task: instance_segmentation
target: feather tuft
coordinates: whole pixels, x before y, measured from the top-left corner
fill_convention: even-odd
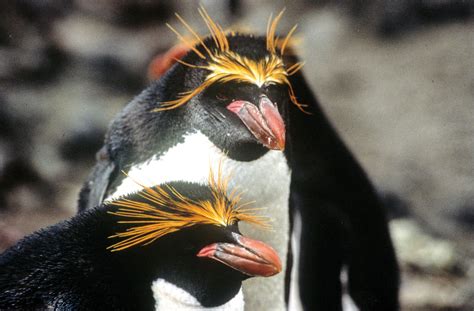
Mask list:
[[[217,177],[211,169],[209,175],[209,186],[212,196],[211,200],[193,200],[183,195],[170,185],[150,187],[140,185],[144,188],[138,194],[141,200],[120,199],[107,204],[119,207],[117,211],[107,213],[123,219],[117,222],[132,226],[125,231],[117,233],[108,238],[118,238],[122,240],[106,248],[113,252],[124,250],[137,245],[147,245],[168,234],[196,225],[213,225],[225,227],[243,221],[266,228],[270,228],[268,218],[254,213],[259,208],[248,208],[249,203],[240,204],[240,193],[233,191],[227,195],[228,189],[229,177],[222,177],[221,163],[219,163]]]
[[[284,8],[273,20],[271,14],[268,22],[266,36],[266,48],[270,54],[259,60],[254,60],[240,55],[230,50],[227,35],[236,35],[232,31],[227,34],[220,25],[213,21],[202,5],[198,10],[208,29],[215,46],[215,48],[208,47],[200,36],[180,15],[176,14],[178,19],[191,34],[194,39],[186,38],[168,24],[168,26],[178,37],[185,44],[196,54],[205,61],[205,65],[195,65],[177,60],[180,64],[188,67],[202,69],[209,72],[204,81],[197,87],[182,94],[176,99],[159,103],[160,106],[152,111],[164,111],[174,109],[183,105],[215,83],[223,83],[232,81],[250,83],[261,87],[268,83],[283,84],[287,85],[290,99],[303,113],[305,105],[298,102],[288,77],[294,74],[302,68],[303,63],[299,62],[287,68],[282,58],[286,50],[291,44],[291,38],[296,29],[296,24],[283,40],[275,35],[278,24],[285,10]],[[197,49],[196,44],[201,45],[206,52],[207,56]]]

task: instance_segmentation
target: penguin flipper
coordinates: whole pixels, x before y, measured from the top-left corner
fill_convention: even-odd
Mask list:
[[[98,160],[87,180],[84,184],[79,194],[78,209],[79,212],[101,205],[104,198],[112,177],[117,167],[115,163],[106,155],[105,146],[98,153]]]
[[[294,105],[289,106],[289,148],[287,155],[292,172],[292,179],[290,204],[293,215],[296,211],[301,214],[302,222],[300,246],[301,256],[299,263],[301,298],[304,307],[308,309],[340,310],[341,289],[340,272],[343,264],[347,264],[349,292],[360,310],[398,310],[398,292],[399,284],[398,267],[384,211],[368,178],[330,124],[301,73],[297,73],[290,77],[292,86],[299,102],[308,105],[305,109],[309,114],[304,113]]]

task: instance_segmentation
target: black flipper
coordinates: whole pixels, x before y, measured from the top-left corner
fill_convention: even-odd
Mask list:
[[[304,114],[294,105],[290,105],[289,114],[287,154],[292,171],[291,194],[291,208],[300,212],[303,220],[302,227],[300,270],[300,287],[303,306],[308,310],[341,310],[340,286],[339,277],[342,264],[347,263],[349,282],[349,289],[351,296],[361,310],[398,310],[398,291],[399,285],[398,266],[389,233],[385,214],[372,186],[364,172],[331,126],[302,75],[298,73],[291,77],[291,84],[301,103],[309,105],[306,110],[312,115]]]
[[[105,197],[106,192],[113,177],[116,171],[117,166],[107,155],[106,147],[103,147],[98,153],[97,158],[97,162],[91,173],[81,189],[79,196],[78,207],[79,212],[101,205]]]

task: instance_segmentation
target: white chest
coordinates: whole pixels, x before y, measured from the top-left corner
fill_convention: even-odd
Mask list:
[[[147,186],[152,186],[174,181],[184,181],[193,182],[205,185],[208,183],[209,172],[211,168],[217,173],[220,161],[223,176],[231,176],[229,183],[229,192],[236,188],[244,192],[241,203],[252,201],[254,207],[263,208],[260,213],[271,218],[273,230],[265,230],[241,223],[239,226],[243,234],[265,242],[272,246],[278,253],[283,264],[283,271],[274,277],[266,278],[253,278],[244,282],[243,286],[246,310],[285,310],[284,295],[284,282],[289,234],[289,211],[288,206],[290,179],[290,171],[282,151],[270,151],[260,158],[249,162],[236,161],[226,157],[224,152],[216,147],[207,137],[199,132],[186,135],[184,142],[171,148],[159,158],[153,157],[141,164],[132,168],[128,173],[128,177],[123,180],[116,190],[107,200],[112,200],[128,193],[138,191],[142,188],[138,183]]]
[[[206,308],[201,305],[197,300],[197,299],[184,290],[162,279],[158,279],[152,283],[152,291],[156,302],[155,305],[155,310],[162,311],[213,311],[244,311],[244,298],[241,290],[230,300],[226,303],[218,307]]]

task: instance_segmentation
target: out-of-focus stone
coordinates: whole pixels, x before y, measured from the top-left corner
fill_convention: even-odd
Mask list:
[[[423,231],[420,227],[414,220],[404,218],[390,221],[390,227],[392,236],[397,254],[402,264],[406,266],[421,270],[425,273],[429,273],[440,274],[454,272],[460,270],[462,265],[459,255],[456,251],[453,243],[447,240],[439,239],[434,238]]]
[[[408,276],[404,274],[405,280],[402,281],[402,287],[400,297],[404,304],[403,310],[424,311],[464,310],[468,310],[463,308],[465,301],[462,296],[460,289],[462,282],[462,280],[454,279],[434,277],[427,275],[410,275],[408,282],[407,280]]]

